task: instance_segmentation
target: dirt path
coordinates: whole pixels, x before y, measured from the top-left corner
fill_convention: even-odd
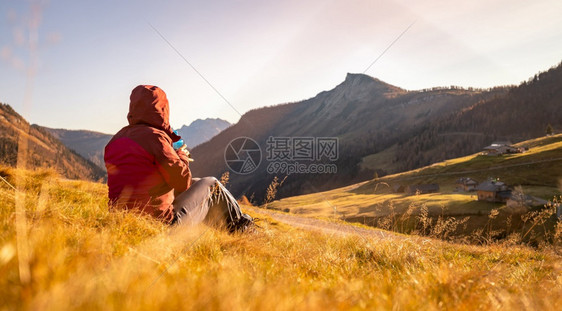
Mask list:
[[[356,235],[378,239],[403,239],[412,238],[412,237],[399,234],[374,228],[366,228],[354,226],[350,224],[345,224],[312,218],[299,216],[277,212],[275,211],[257,208],[256,207],[244,206],[243,209],[252,211],[253,213],[266,215],[276,220],[295,227],[313,231],[318,231],[329,234],[346,235]]]

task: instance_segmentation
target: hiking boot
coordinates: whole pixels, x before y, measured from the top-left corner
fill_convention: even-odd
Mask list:
[[[250,229],[255,227],[254,219],[249,215],[244,213],[241,213],[241,217],[236,222],[231,225],[230,225],[228,229],[230,233],[239,232],[241,233],[249,230]]]

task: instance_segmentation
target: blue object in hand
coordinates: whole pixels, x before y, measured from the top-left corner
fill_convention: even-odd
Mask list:
[[[184,140],[180,138],[181,139],[177,141],[172,144],[173,148],[176,150],[177,150],[183,146],[184,144]],[[177,131],[178,130],[173,130],[174,134],[179,135]]]

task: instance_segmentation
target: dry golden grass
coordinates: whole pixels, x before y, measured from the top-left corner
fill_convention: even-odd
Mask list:
[[[393,205],[398,213],[404,213],[413,203],[419,206],[426,205],[433,214],[441,214],[443,208],[447,207],[446,213],[457,215],[461,214],[474,215],[479,211],[486,213],[498,206],[493,204],[477,202],[475,193],[470,194],[464,193],[435,193],[412,196],[401,193],[397,194],[393,193],[369,194],[355,193],[354,189],[345,190],[341,189],[286,198],[270,203],[269,207],[273,209],[280,209],[288,205],[292,213],[318,217],[329,217],[334,215],[334,207],[336,211],[337,218],[344,216],[365,217],[375,217],[389,215],[389,204]]]
[[[174,310],[178,309],[259,310],[330,309],[421,310],[531,310],[556,310],[562,303],[562,259],[551,248],[533,249],[521,246],[493,245],[482,247],[450,244],[434,240],[424,243],[416,238],[381,240],[352,236],[334,236],[295,229],[262,215],[261,228],[254,234],[231,235],[205,227],[171,229],[151,219],[130,213],[108,212],[106,206],[106,185],[62,180],[50,171],[24,172],[0,168],[0,174],[12,182],[16,174],[22,174],[25,186],[30,283],[20,281],[15,224],[14,191],[5,185],[0,185],[0,297],[2,310],[55,310],[76,309],[99,310]]]

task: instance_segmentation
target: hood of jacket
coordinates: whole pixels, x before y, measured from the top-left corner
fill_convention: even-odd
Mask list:
[[[147,85],[139,85],[133,89],[130,98],[129,112],[127,118],[130,125],[145,124],[156,128],[162,130],[167,133],[172,140],[174,142],[180,139],[180,136],[174,134],[169,122],[169,104],[165,92],[157,86]]]

